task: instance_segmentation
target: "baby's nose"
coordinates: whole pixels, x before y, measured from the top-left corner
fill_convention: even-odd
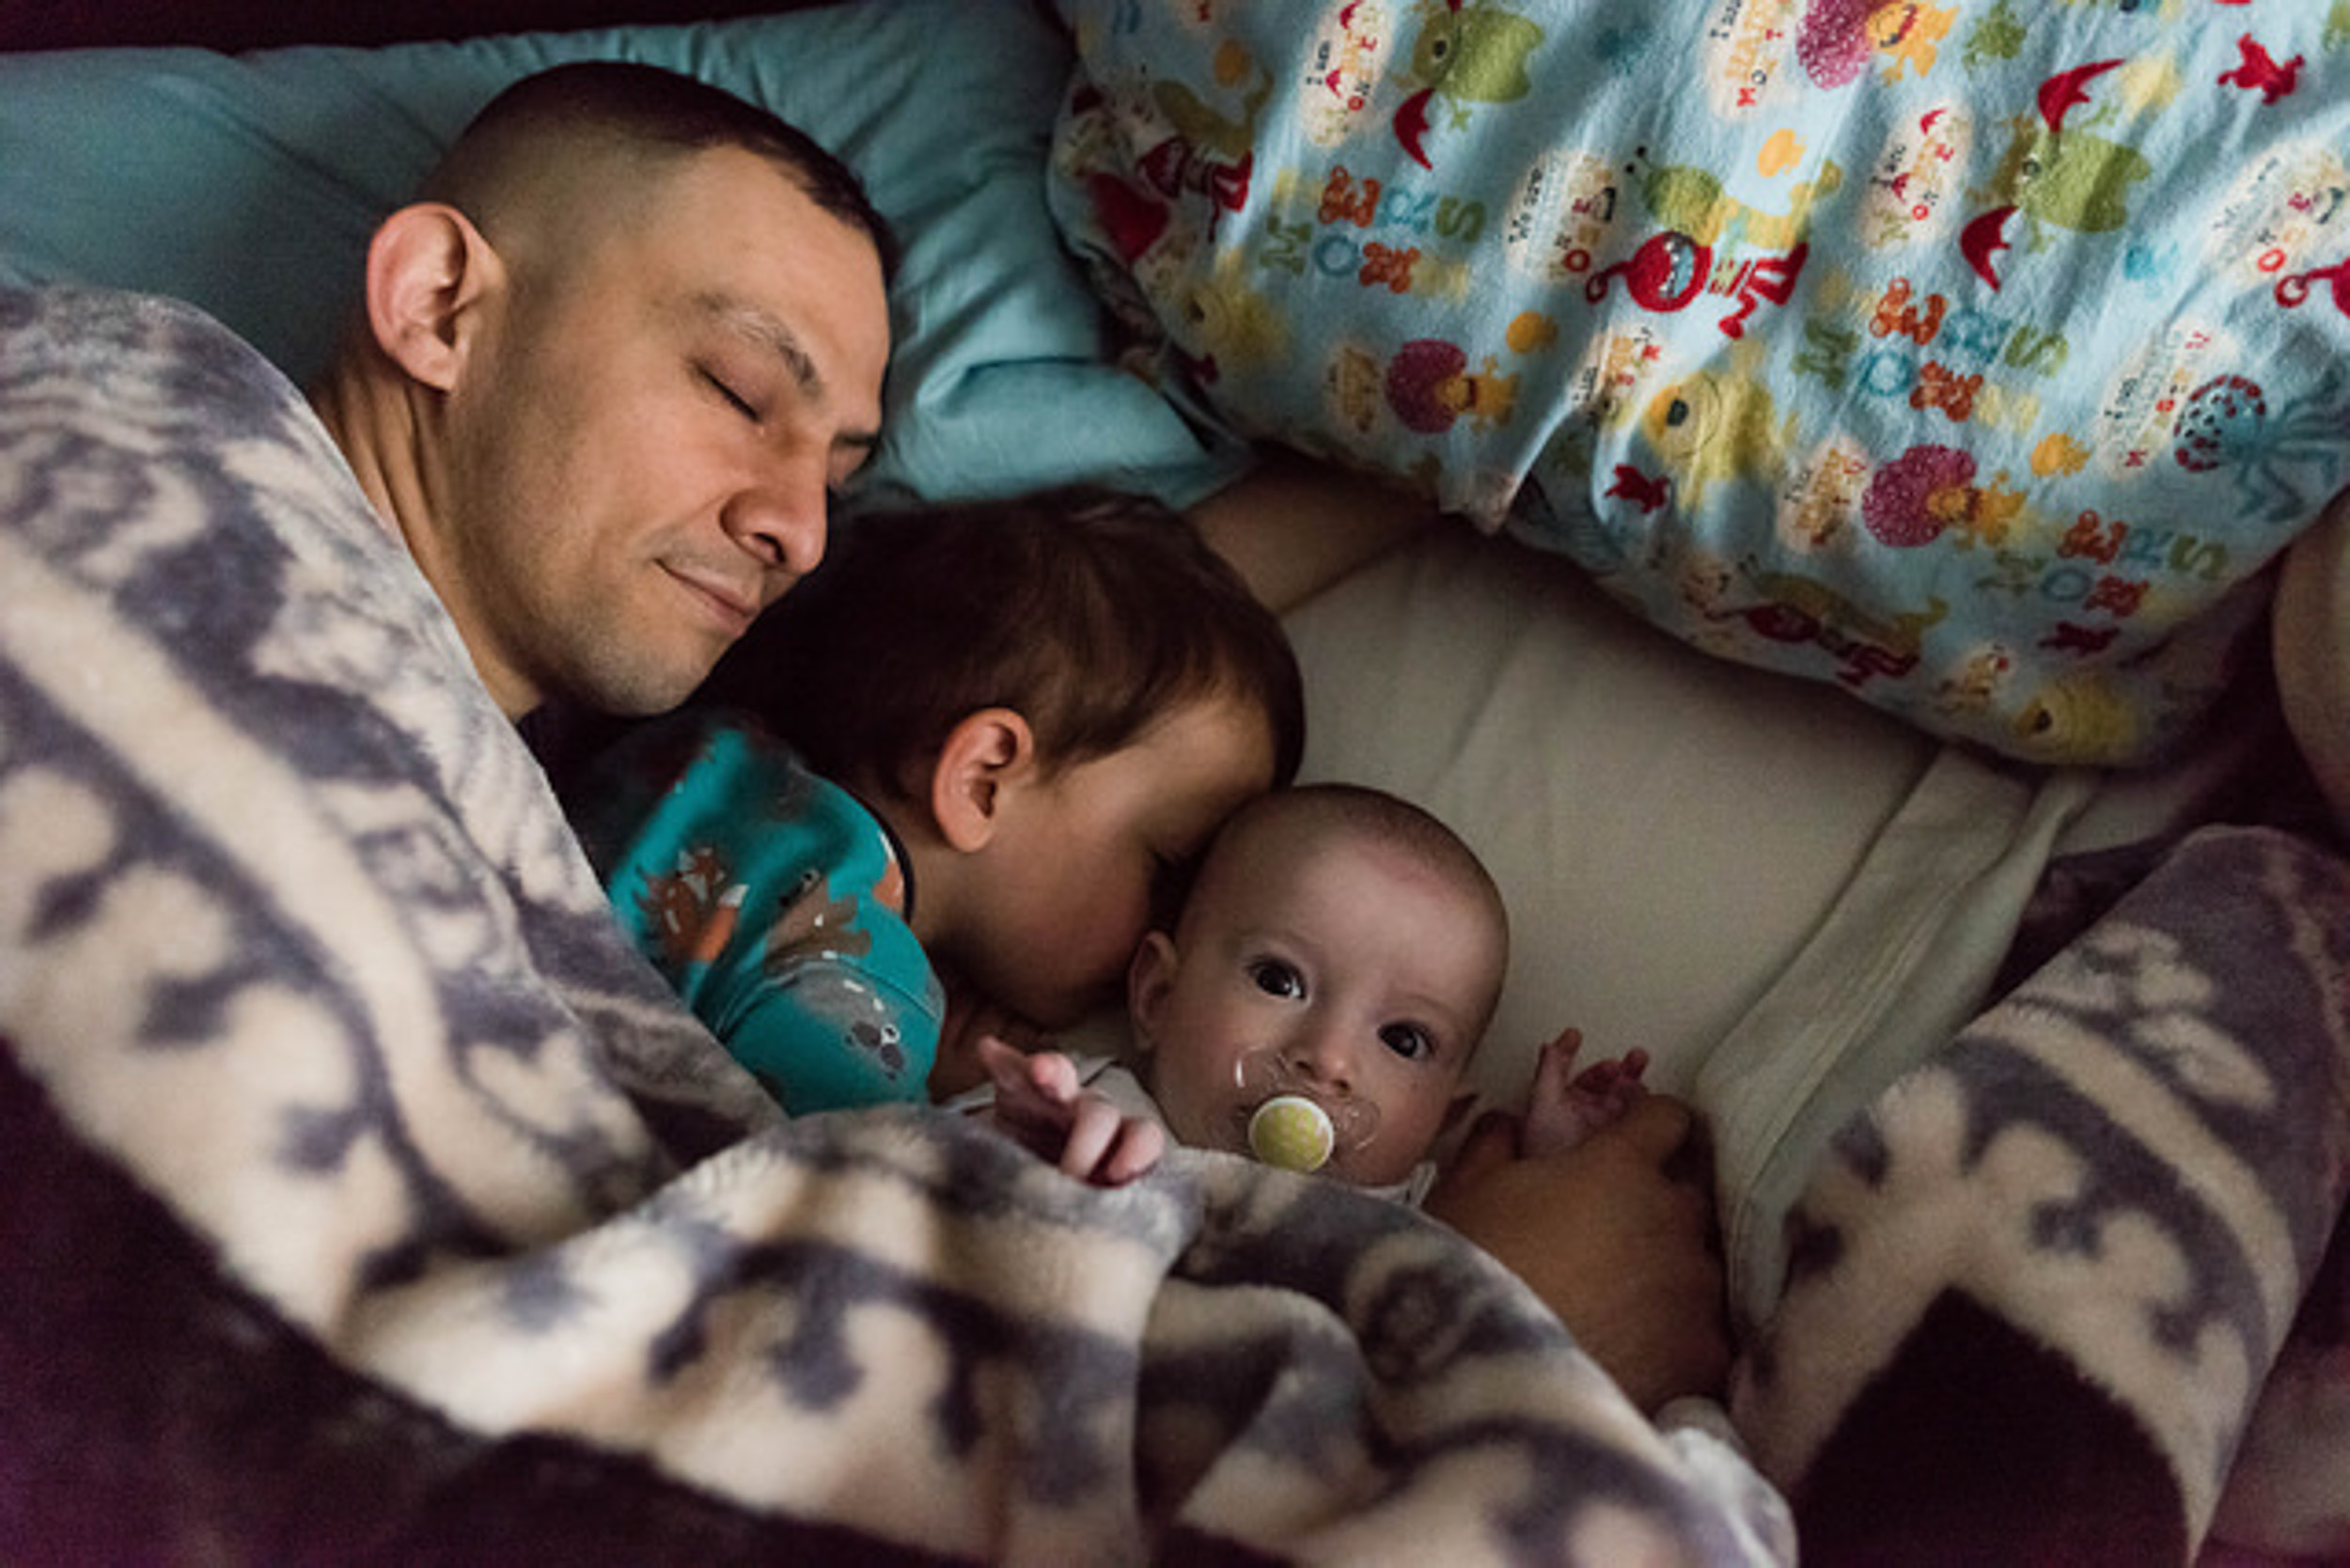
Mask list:
[[[1324,1027],[1308,1032],[1293,1043],[1289,1058],[1293,1072],[1308,1082],[1340,1092],[1350,1092],[1354,1087],[1355,1054],[1352,1043],[1342,1029]]]

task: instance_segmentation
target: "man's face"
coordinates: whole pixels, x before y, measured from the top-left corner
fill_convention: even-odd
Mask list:
[[[585,241],[519,246],[446,404],[434,512],[443,559],[428,566],[494,696],[512,713],[557,694],[615,713],[657,713],[683,699],[756,616],[822,558],[827,495],[863,462],[877,436],[890,334],[879,256],[865,233],[816,206],[784,170],[745,150],[720,148],[691,155],[619,222],[587,226]]]

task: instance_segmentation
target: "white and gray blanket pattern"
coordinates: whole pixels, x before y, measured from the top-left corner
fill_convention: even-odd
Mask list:
[[[255,1519],[333,1543],[302,1476],[238,1469],[260,1433],[208,1430],[158,1403],[187,1370],[76,1345],[82,1305],[135,1301],[195,1259],[242,1319],[274,1324],[330,1369],[321,1453],[386,1428],[377,1514],[411,1495],[460,1508],[416,1475],[494,1472],[589,1478],[575,1493],[619,1518],[678,1517],[681,1496],[749,1525],[772,1551],[785,1526],[822,1544],[908,1547],[999,1560],[1136,1560],[1178,1552],[1342,1560],[1732,1561],[1785,1558],[1766,1507],[1759,1533],[1694,1475],[1505,1272],[1436,1225],[1328,1184],[1201,1156],[1117,1193],[1059,1179],[1007,1142],[938,1112],[783,1121],[627,951],[535,767],[293,387],[194,311],[93,292],[0,293],[0,1252],[150,1210],[184,1246],[151,1247],[152,1272],[102,1247],[70,1271],[0,1261],[0,1556],[61,1539],[230,1560],[271,1555]],[[112,1519],[76,1515],[73,1487],[93,1469],[42,1435],[118,1419],[107,1483],[145,1507]],[[478,1488],[463,1508],[405,1522],[453,1554],[493,1556],[522,1529]],[[42,1366],[95,1367],[66,1409]],[[374,1520],[353,1552],[402,1538],[401,1521]]]
[[[1764,1468],[1794,1490],[1810,1560],[1903,1560],[1968,1517],[1971,1547],[2017,1560],[2152,1561],[2191,1557],[2210,1528],[2263,1389],[2300,1315],[2333,1366],[2334,1399],[2350,1392],[2334,1320],[2347,1301],[2310,1300],[2350,1191],[2350,866],[2302,838],[2269,828],[2209,828],[2189,838],[2108,913],[1842,1132],[1790,1222],[1790,1280],[1778,1316],[1747,1368],[1734,1406]],[[2312,1433],[2309,1451],[2267,1450],[2236,1484],[2252,1493],[2293,1484],[2295,1473],[2340,1474],[2343,1460]]]

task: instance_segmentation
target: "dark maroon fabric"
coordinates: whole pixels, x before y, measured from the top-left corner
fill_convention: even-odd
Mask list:
[[[868,1563],[929,1560],[836,1527],[803,1525],[746,1511],[664,1478],[638,1460],[545,1436],[483,1440],[351,1371],[216,1270],[214,1258],[160,1202],[73,1136],[4,1045],[0,1045],[0,1561],[14,1563],[268,1562],[323,1563],[854,1561]]]
[[[1894,1360],[1844,1416],[1794,1497],[1803,1563],[1813,1565],[1970,1565],[1995,1561],[2019,1568],[2130,1568],[2188,1559],[2183,1505],[2169,1466],[2135,1419],[2081,1375],[2076,1366],[1963,1294],[1952,1291],[1927,1310]]]
[[[0,50],[134,45],[196,45],[234,50],[307,43],[367,45],[415,39],[463,38],[500,33],[586,28],[634,23],[673,23],[800,8],[826,0],[404,0],[398,4],[297,6],[279,0],[0,0]]]

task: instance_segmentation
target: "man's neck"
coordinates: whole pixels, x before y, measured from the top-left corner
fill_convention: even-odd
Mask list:
[[[370,374],[345,353],[308,395],[311,406],[336,444],[381,525],[402,544],[454,622],[472,657],[478,676],[509,719],[517,720],[540,704],[540,693],[522,688],[482,663],[480,634],[462,595],[452,592],[456,569],[443,544],[424,472],[416,410],[408,398],[406,384]]]
[[[412,515],[420,515],[423,505],[422,488],[412,463],[398,464],[385,462],[385,453],[414,454],[413,423],[400,400],[390,398],[340,360],[321,382],[308,390],[310,405],[328,431],[382,525],[415,551],[409,529],[401,521],[403,507]]]

